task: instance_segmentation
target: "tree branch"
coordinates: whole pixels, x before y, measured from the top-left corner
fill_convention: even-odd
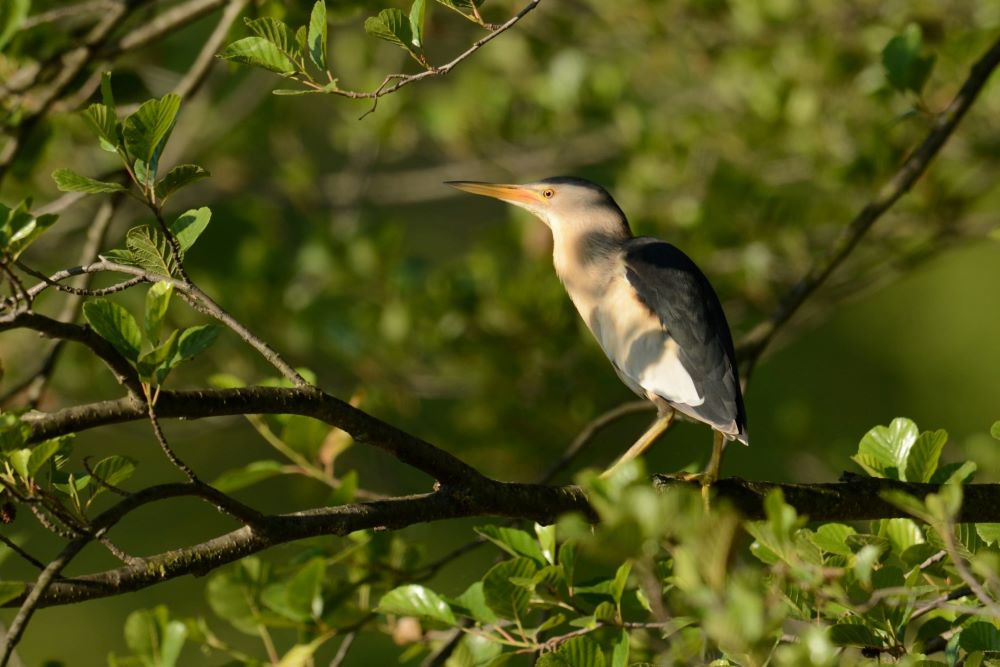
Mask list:
[[[795,314],[804,303],[848,256],[880,217],[915,184],[956,128],[1000,62],[1000,38],[972,67],[969,76],[945,111],[939,115],[931,130],[917,149],[913,151],[875,198],[864,207],[845,229],[836,243],[786,295],[770,318],[757,326],[740,343],[739,352],[746,365],[745,375],[749,376],[759,358],[778,332]]]

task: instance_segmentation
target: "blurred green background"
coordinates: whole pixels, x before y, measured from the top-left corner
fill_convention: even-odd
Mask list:
[[[551,268],[549,232],[539,223],[496,202],[464,197],[441,183],[454,178],[521,182],[556,175],[579,175],[605,184],[629,216],[636,233],[663,237],[688,252],[709,275],[722,298],[737,340],[764,318],[921,139],[1000,28],[1000,3],[979,1],[710,0],[678,2],[544,0],[526,19],[444,77],[415,84],[381,100],[376,112],[358,120],[370,104],[329,96],[277,97],[278,77],[219,61],[202,91],[185,103],[163,163],[198,162],[214,176],[180,195],[172,210],[211,205],[214,220],[188,259],[189,274],[233,314],[339,397],[364,391],[363,408],[462,457],[484,473],[502,479],[530,481],[547,468],[588,421],[631,397],[579,320]],[[723,474],[780,480],[829,481],[854,465],[848,459],[865,430],[901,415],[952,434],[945,459],[973,458],[981,465],[977,481],[1000,481],[1000,452],[986,431],[1000,415],[1000,249],[997,216],[1000,205],[1000,82],[993,80],[914,191],[891,210],[788,328],[757,369],[747,392],[752,448],[730,448]],[[124,651],[121,626],[129,610],[166,601],[178,615],[206,613],[201,581],[185,578],[127,596],[39,612],[19,650],[25,664],[100,665],[110,650]],[[64,165],[95,176],[114,166],[77,115],[56,114],[0,192],[8,204],[29,193],[40,203],[58,195],[47,174]],[[360,24],[387,4],[331,0],[330,62],[343,87],[372,90],[388,72],[413,70],[403,51],[366,36]],[[120,104],[163,94],[176,84],[219,18],[218,11],[114,64],[114,83]],[[243,420],[166,425],[176,449],[204,478],[267,455],[267,447]],[[148,554],[210,537],[231,524],[193,501],[179,500],[135,514],[117,530],[121,546]],[[920,26],[926,51],[937,58],[921,99],[890,89],[880,58],[884,44],[911,24]],[[133,424],[81,435],[80,455],[124,452],[142,461],[136,483],[174,478],[144,424]],[[118,395],[111,377],[81,350],[70,350],[43,407],[51,408]],[[224,334],[210,355],[174,378],[174,387],[199,386],[216,371],[259,382],[269,371],[234,335]],[[93,197],[71,208],[26,259],[46,271],[71,265],[98,201]],[[368,448],[354,447],[337,466],[358,468],[364,488],[395,494],[426,490],[429,481]],[[670,471],[707,459],[710,436],[705,428],[682,424],[646,456],[649,470]],[[326,503],[324,488],[296,478],[271,480],[242,493],[241,497],[267,511],[288,511]],[[431,6],[426,41],[431,63],[444,63],[480,36],[478,29],[440,6]],[[591,445],[578,465],[605,466],[642,431],[651,414],[625,418]],[[468,540],[473,522],[451,522],[405,530],[433,556]],[[4,335],[0,354],[10,384],[34,367],[37,337]],[[347,664],[390,664],[398,650],[384,638],[367,637]],[[304,23],[310,4],[262,2],[247,12]],[[38,554],[54,553],[57,545],[20,517],[14,528]],[[115,565],[107,555],[94,549],[70,568],[75,574]],[[20,34],[21,48],[50,49],[51,25]],[[128,205],[115,216],[111,247],[143,213]],[[486,20],[505,20],[521,3],[499,0],[483,6]],[[458,561],[471,578],[491,559],[485,551]],[[452,571],[436,588],[457,593],[467,584]],[[8,557],[3,578],[28,577],[31,571]],[[175,305],[177,323],[201,323],[200,316]],[[57,310],[60,299],[50,294],[40,308]],[[121,300],[137,311],[142,293]],[[32,14],[57,4],[38,1]]]

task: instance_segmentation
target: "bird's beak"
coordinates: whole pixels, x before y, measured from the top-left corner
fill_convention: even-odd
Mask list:
[[[451,181],[445,183],[460,190],[474,194],[486,196],[517,205],[535,205],[545,201],[538,192],[527,186],[504,184],[498,184],[470,181]]]

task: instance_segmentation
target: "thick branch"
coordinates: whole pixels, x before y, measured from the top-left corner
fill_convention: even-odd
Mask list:
[[[549,524],[560,514],[576,510],[591,516],[591,510],[582,492],[577,487],[553,487],[504,483],[481,478],[472,484],[442,488],[432,493],[262,518],[254,528],[244,527],[200,544],[145,558],[138,558],[126,566],[110,571],[52,582],[38,601],[39,606],[60,605],[130,592],[187,574],[202,575],[218,567],[275,545],[321,535],[344,535],[362,529],[396,529],[426,521],[486,515],[525,518]],[[17,606],[32,592],[30,587],[20,598],[8,602],[6,606]],[[190,485],[168,485],[174,496]]]
[[[1000,39],[971,67],[969,76],[945,111],[939,115],[933,127],[919,147],[914,150],[876,197],[863,208],[845,229],[837,242],[787,294],[769,319],[763,322],[747,335],[740,345],[740,355],[748,366],[747,375],[777,333],[794,315],[804,303],[848,256],[875,222],[901,198],[917,181],[954,131],[1000,62]]]
[[[881,494],[889,490],[899,490],[919,498],[941,490],[937,484],[909,483],[877,478],[858,478],[836,483],[794,484],[753,481],[736,478],[720,479],[711,486],[716,497],[729,503],[748,519],[764,519],[763,500],[773,489],[781,489],[786,502],[794,507],[799,514],[808,516],[812,521],[853,521],[911,517],[906,512],[884,500]],[[966,523],[1000,522],[1000,484],[973,484],[963,486],[964,502],[957,521]],[[659,487],[665,489],[682,487],[699,488],[699,483],[686,481],[667,475],[655,475],[654,479]]]

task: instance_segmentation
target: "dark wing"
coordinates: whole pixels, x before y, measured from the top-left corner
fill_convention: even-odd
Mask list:
[[[689,257],[672,245],[652,238],[638,237],[626,242],[624,258],[627,279],[642,303],[659,318],[667,332],[678,344],[680,362],[693,380],[704,401],[700,406],[685,406],[683,411],[744,442],[747,438],[746,417],[731,334],[719,299],[706,277]]]

